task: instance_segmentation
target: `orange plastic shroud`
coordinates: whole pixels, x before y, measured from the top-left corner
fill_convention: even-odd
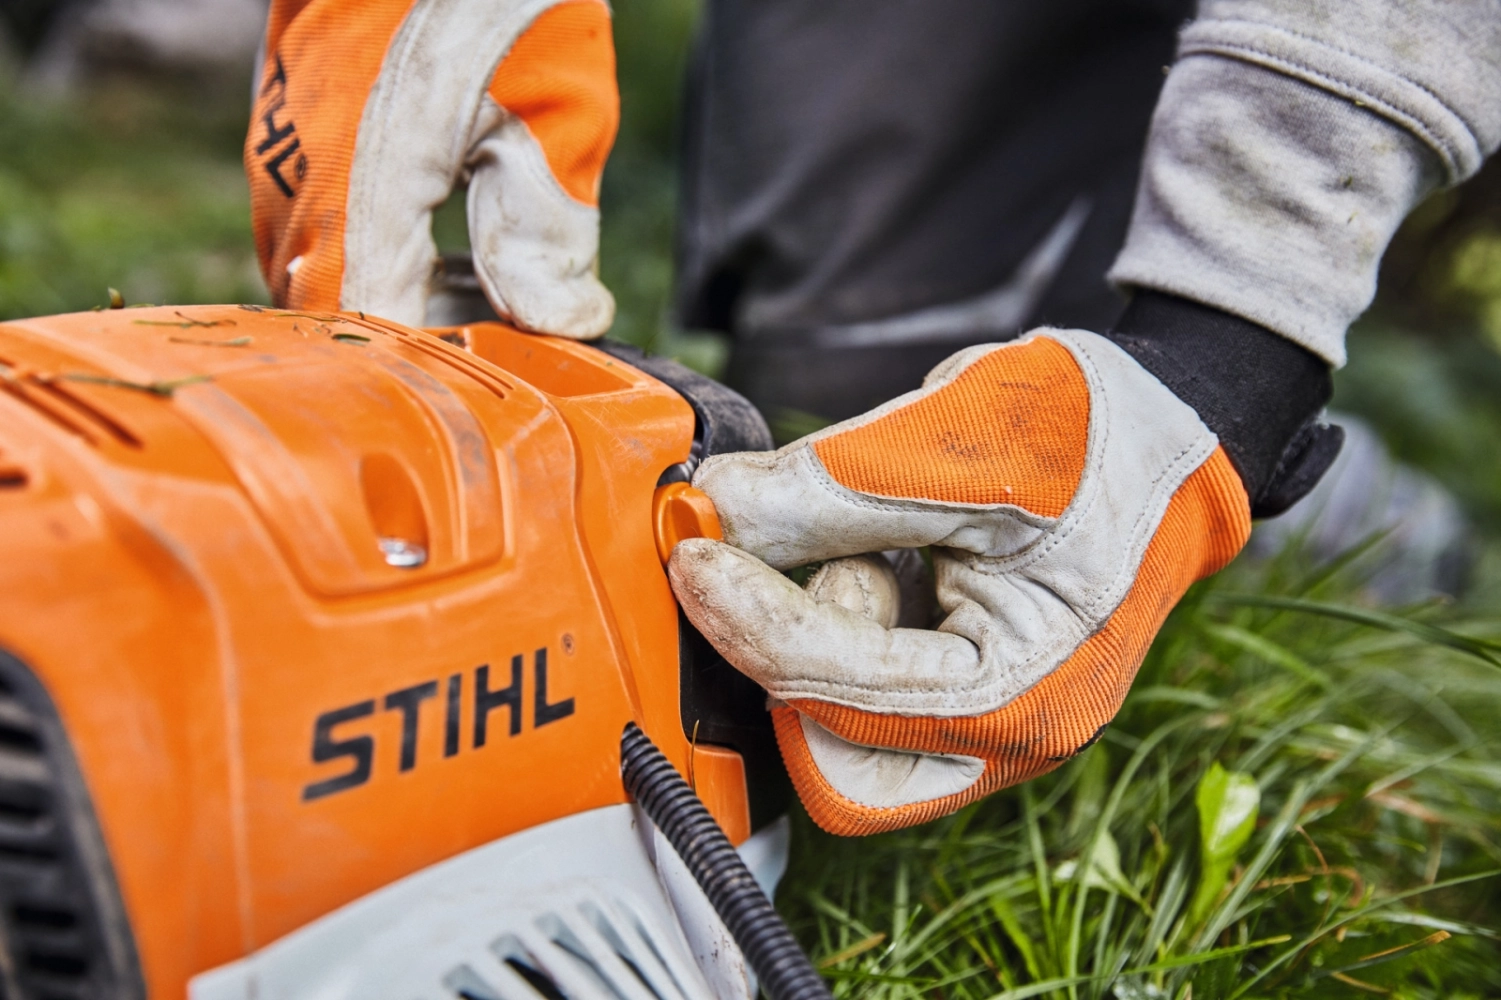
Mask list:
[[[661,383],[594,348],[489,324],[422,333],[361,316],[226,306],[96,312],[0,324],[0,525],[9,553],[0,563],[0,648],[28,664],[51,695],[72,743],[111,858],[151,996],[182,996],[191,975],[233,960],[382,885],[463,851],[551,819],[626,800],[619,775],[619,734],[635,719],[686,776],[691,772],[701,794],[737,841],[750,833],[742,766],[732,751],[687,745],[679,718],[677,611],[659,557],[656,523],[678,536],[717,530],[710,507],[679,488],[653,506],[659,474],[688,457],[695,420],[688,403]]]

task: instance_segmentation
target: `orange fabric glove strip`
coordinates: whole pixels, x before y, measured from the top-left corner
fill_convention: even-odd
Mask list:
[[[502,62],[487,92],[495,102],[523,120],[543,149],[552,173],[566,192],[581,203],[597,205],[601,176],[619,126],[619,100],[615,80],[616,68],[609,9],[598,0],[572,0],[545,11],[516,43]]]
[[[966,369],[949,387],[855,428],[818,441],[813,449],[834,480],[853,490],[883,496],[980,505],[1013,504],[1040,516],[1058,517],[1069,504],[1077,488],[1085,463],[1090,401],[1088,388],[1073,356],[1054,340],[1039,338],[1015,347],[990,353]]]

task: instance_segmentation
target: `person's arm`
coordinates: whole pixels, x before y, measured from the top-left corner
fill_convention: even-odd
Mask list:
[[[292,308],[357,310],[420,326],[437,254],[430,231],[432,211],[467,177],[469,231],[477,278],[499,314],[524,329],[579,338],[602,336],[613,318],[613,300],[596,277],[599,181],[619,120],[609,7],[599,0],[274,0],[244,157],[251,188],[252,220],[261,267],[276,304]]]
[[[712,457],[693,480],[717,504],[728,544],[693,538],[674,550],[670,577],[687,615],[729,661],[768,689],[782,754],[810,816],[831,832],[865,835],[946,814],[996,789],[1046,772],[1090,744],[1116,713],[1162,621],[1190,584],[1227,564],[1247,541],[1252,514],[1275,514],[1309,489],[1338,447],[1338,433],[1317,423],[1349,323],[1371,302],[1379,258],[1402,218],[1428,190],[1466,178],[1501,139],[1501,9],[1494,0],[1207,0],[1188,29],[1153,122],[1135,218],[1112,278],[1137,296],[1112,333],[1040,329],[1014,343],[970,348],[937,367],[920,390],[772,453]],[[931,545],[942,621],[934,630],[896,628],[802,591],[776,570],[866,552]]]
[[[1345,330],[1374,298],[1379,261],[1400,223],[1424,195],[1470,177],[1501,142],[1501,6],[1491,0],[1201,0],[1198,17],[1181,34],[1178,60],[1169,73],[1156,109],[1128,239],[1109,276],[1118,285],[1169,293],[1222,309],[1274,331],[1339,367],[1345,360]]]

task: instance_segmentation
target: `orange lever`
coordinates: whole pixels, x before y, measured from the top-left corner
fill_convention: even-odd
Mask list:
[[[720,540],[723,536],[717,513],[708,495],[684,482],[674,482],[657,488],[653,500],[653,523],[658,554],[663,564],[667,563],[676,544],[684,539],[702,537]]]

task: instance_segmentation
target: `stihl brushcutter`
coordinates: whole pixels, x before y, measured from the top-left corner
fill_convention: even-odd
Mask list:
[[[774,999],[828,995],[764,896],[785,856],[787,790],[760,690],[728,666],[679,615],[662,566],[677,539],[718,533],[713,506],[687,484],[696,463],[713,452],[770,447],[765,423],[739,395],[678,365],[618,345],[592,346],[520,333],[492,322],[419,332],[364,316],[224,306],[101,311],[0,324],[0,893],[0,996],[17,999],[376,1000],[664,1000],[750,997],[756,978]]]

